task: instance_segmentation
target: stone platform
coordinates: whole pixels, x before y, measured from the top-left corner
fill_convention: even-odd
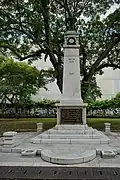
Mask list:
[[[32,139],[32,143],[39,144],[74,144],[79,144],[77,143],[84,144],[91,144],[89,143],[98,144],[109,144],[110,141],[108,137],[103,134],[102,132],[96,130],[91,127],[86,126],[88,125],[56,125],[56,126],[51,129],[50,129],[46,131],[41,134],[37,135],[36,137]]]
[[[117,154],[119,153],[119,150],[112,147],[111,146],[110,139],[102,132],[96,130],[91,127],[89,127],[86,125],[56,125],[56,126],[40,134],[38,134],[38,132],[28,140],[28,137],[27,139],[23,141],[23,138],[19,141],[19,135],[16,141],[16,147],[7,148],[3,147],[2,143],[1,141],[1,146],[0,151],[3,153],[17,154],[12,157],[16,156],[20,158],[20,161],[23,161],[24,158],[28,160],[33,159],[41,162],[42,160],[42,164],[65,165],[73,165],[88,164],[86,163],[97,161],[98,157],[103,159],[107,158],[111,159],[115,159]],[[22,141],[22,145],[20,141],[22,140],[23,142]]]
[[[43,167],[57,167],[59,171],[60,166],[61,167],[65,167],[69,168],[74,167],[79,167],[79,168],[83,167],[87,168],[88,167],[96,167],[98,168],[109,167],[113,168],[114,167],[120,168],[120,133],[116,133],[110,132],[112,133],[108,136],[110,139],[110,143],[108,144],[88,144],[84,143],[72,144],[37,144],[31,143],[31,139],[32,139],[37,136],[37,132],[28,132],[24,133],[18,133],[16,139],[16,147],[10,148],[4,148],[2,145],[2,138],[0,138],[0,166],[7,166],[11,167],[14,166],[14,167],[18,166],[22,168],[24,166],[36,167],[36,166],[40,168]],[[43,153],[47,150],[54,150],[56,151],[56,149],[59,151],[58,156],[59,154],[59,159],[62,154],[63,154],[64,158],[70,159],[68,158],[70,157],[66,156],[68,149],[71,154],[71,160],[73,155],[74,159],[75,157],[74,153],[80,157],[80,151],[82,155],[82,151],[84,148],[87,152],[87,153],[93,150],[96,154],[96,157],[92,160],[86,162],[74,164],[58,164],[52,162],[48,162],[45,160],[43,160],[42,153]],[[33,156],[22,156],[22,152],[26,150],[33,151],[37,151],[37,155]],[[112,152],[112,150],[116,154],[114,157],[109,156],[105,157],[101,156],[101,154],[104,150],[104,155],[109,152],[108,151]],[[57,157],[57,154],[55,151],[56,155]]]
[[[45,145],[45,144],[54,145],[54,147],[52,147],[46,148],[41,150],[41,158],[46,161],[51,163],[62,164],[76,164],[83,163],[91,161],[95,158],[96,158],[97,151],[93,148],[93,145],[107,145],[110,143],[110,139],[101,132],[86,125],[56,125],[56,126],[36,136],[37,137],[32,138],[31,142],[34,144],[38,144]],[[85,147],[87,144],[87,148]]]
[[[55,146],[55,147],[47,149],[42,150],[41,153],[41,158],[46,161],[51,163],[60,164],[66,165],[66,164],[70,165],[75,164],[85,163],[91,161],[96,158],[96,150],[94,149],[88,149],[90,148],[86,149],[85,147],[83,148],[77,145],[72,146],[70,145],[65,146],[67,145],[63,146],[65,147],[58,145]]]

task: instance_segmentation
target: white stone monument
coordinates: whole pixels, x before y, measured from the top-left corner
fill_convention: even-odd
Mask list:
[[[84,124],[85,126],[86,122],[86,103],[83,103],[83,101],[81,97],[81,83],[80,78],[81,80],[80,73],[80,66],[79,51],[80,47],[79,42],[79,34],[74,31],[67,31],[69,32],[65,33],[64,44],[64,59],[63,78],[63,85],[62,96],[59,104],[57,104],[57,124]]]
[[[52,128],[48,130],[43,132],[32,139],[31,142],[35,144],[42,144],[42,149],[40,153],[43,160],[51,163],[64,164],[76,164],[83,163],[91,161],[96,158],[97,149],[100,145],[105,146],[108,150],[108,145],[110,141],[108,137],[107,137],[101,132],[97,131],[97,130],[87,126],[86,121],[86,105],[88,104],[83,103],[81,96],[80,68],[79,51],[80,46],[79,43],[79,34],[74,31],[69,31],[65,34],[64,51],[64,58],[63,81],[63,90],[61,99],[59,104],[57,104],[57,125]],[[47,144],[49,147],[43,149],[43,146]]]

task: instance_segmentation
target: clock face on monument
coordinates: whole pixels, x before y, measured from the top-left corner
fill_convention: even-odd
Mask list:
[[[68,45],[75,45],[75,38],[71,37],[68,39]]]

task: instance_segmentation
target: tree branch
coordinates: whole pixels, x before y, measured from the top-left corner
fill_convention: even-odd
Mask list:
[[[80,40],[80,54],[84,55],[83,56],[83,62],[81,64],[81,70],[84,76],[86,76],[86,60],[87,54],[84,47],[81,42]]]
[[[41,0],[42,9],[40,10],[42,10],[42,14],[44,19],[44,24],[45,30],[46,42],[45,46],[48,53],[50,57],[50,60],[54,68],[56,69],[57,65],[57,62],[54,54],[52,49],[51,40],[50,34],[49,21],[49,17],[48,6],[47,8],[48,4],[46,4],[48,3],[44,4],[44,0]]]
[[[17,8],[19,16],[18,14],[19,23],[22,30],[22,24],[20,12],[19,0],[17,0]]]
[[[5,97],[11,104],[13,104],[12,100],[8,97],[7,96],[6,94]]]
[[[33,53],[26,56],[20,58],[20,62],[21,61],[34,57],[37,56],[37,57],[41,55],[42,53],[45,54],[47,52],[44,50],[37,50],[37,51]]]
[[[27,32],[22,28],[23,29],[15,28],[15,27],[11,29],[13,29],[23,33],[29,37],[29,38],[33,40],[33,42],[37,42],[36,41],[32,35]]]
[[[41,0],[41,4],[42,8],[41,9],[44,21],[45,33],[46,37],[46,41],[49,46],[50,41],[49,43],[50,39],[50,34],[49,21],[49,17],[48,8],[48,4],[47,3],[45,4],[44,0]]]
[[[67,10],[69,17],[73,17],[72,16],[70,9],[69,9],[67,0],[63,0],[63,5],[59,0],[55,0],[59,5],[65,9],[66,12]]]
[[[90,80],[94,74],[94,72],[95,72],[97,67],[103,59],[107,57],[108,53],[112,50],[112,48],[120,42],[120,36],[114,40],[113,39],[112,37],[111,42],[112,43],[108,44],[108,46],[105,51],[100,54],[98,58],[92,66],[89,71],[88,76],[88,80]]]
[[[6,48],[10,50],[19,58],[21,58],[21,55],[17,52],[18,51],[14,49],[16,49],[13,45],[2,43],[0,43],[0,48]]]
[[[2,9],[0,7],[1,13],[3,10],[3,12],[8,19],[9,22],[14,22],[9,24],[14,24],[14,28],[11,29],[16,30],[25,34],[26,35],[35,42],[36,42],[33,36],[29,33],[25,31],[20,18],[20,14],[19,16],[18,20],[19,18],[19,22],[16,20],[12,14],[8,13]],[[15,24],[18,25],[20,25],[20,28],[16,28],[15,25]]]
[[[55,0],[60,6],[64,8],[64,6],[61,2],[60,0]]]
[[[72,17],[72,14],[68,6],[68,4],[67,0],[64,0],[64,6],[66,10],[68,13],[69,17]]]
[[[83,6],[80,11],[78,11],[75,15],[75,17],[79,17],[82,13],[83,11],[90,1],[91,0],[86,0]]]
[[[97,72],[104,68],[108,67],[117,68],[115,69],[120,69],[120,65],[113,64],[107,63],[103,64],[102,64],[99,66],[98,67],[96,70],[96,72]]]

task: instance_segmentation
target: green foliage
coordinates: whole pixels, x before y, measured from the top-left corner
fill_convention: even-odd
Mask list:
[[[120,92],[118,93],[117,93],[114,99],[114,102],[117,108],[118,107],[119,109],[120,105]]]
[[[52,107],[51,108],[55,106],[55,104],[59,102],[59,101],[50,100],[46,99],[43,99],[43,100],[35,103],[35,107],[47,107],[45,108],[50,107],[48,108]]]
[[[15,1],[9,0],[1,0],[0,3],[0,53],[6,55],[11,55],[15,58],[21,61],[27,59],[30,63],[34,60],[40,60],[43,53],[45,56],[45,60],[48,60],[48,56],[52,64],[55,71],[54,77],[57,79],[57,84],[61,92],[62,90],[63,64],[63,46],[64,40],[63,35],[70,26],[80,33],[80,48],[81,70],[81,75],[83,76],[82,85],[82,97],[85,99],[89,98],[94,100],[96,97],[101,95],[99,87],[97,87],[96,78],[95,79],[96,74],[100,74],[104,73],[103,68],[107,67],[120,68],[120,45],[119,47],[120,37],[119,29],[120,21],[120,11],[119,7],[112,13],[104,19],[101,18],[101,15],[105,14],[109,10],[111,6],[118,2],[119,5],[119,1],[113,0],[104,0],[82,1],[74,0],[68,1],[64,0],[58,1],[60,0],[29,0],[25,1],[19,0]],[[90,90],[92,92],[90,95]]]
[[[82,94],[81,92],[82,96],[82,99],[84,99],[84,101],[88,103],[92,101],[95,101],[96,99],[96,97],[101,97],[102,93],[101,92],[100,87],[97,86],[96,78],[94,76],[91,81],[91,82],[82,81],[81,90]]]
[[[119,109],[120,107],[120,93],[117,93],[115,97],[110,99],[111,100],[105,99],[107,100],[103,100],[89,101],[88,104],[88,108],[87,106],[88,110],[93,110],[91,111],[98,110],[112,110]]]
[[[15,62],[11,59],[1,56],[0,57],[0,95],[1,101],[3,104],[7,102],[11,104],[16,107],[20,106],[24,106],[27,104],[31,104],[31,95],[35,95],[39,89],[40,88],[45,88],[45,86],[48,82],[52,80],[54,78],[50,78],[50,74],[47,71],[43,70],[40,71],[33,67],[25,63]]]

